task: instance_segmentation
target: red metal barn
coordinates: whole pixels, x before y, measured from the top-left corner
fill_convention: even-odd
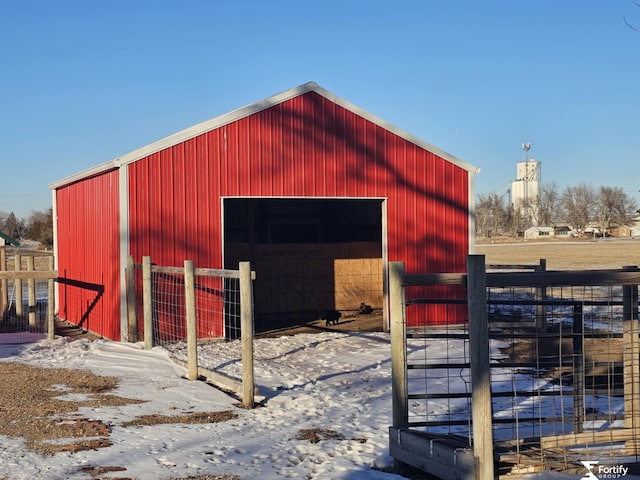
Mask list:
[[[191,127],[116,159],[52,184],[55,221],[55,249],[61,280],[59,286],[59,316],[111,339],[122,339],[127,330],[124,277],[126,257],[131,253],[138,264],[146,254],[158,265],[181,266],[186,258],[194,261],[196,267],[237,268],[237,260],[250,260],[257,275],[255,283],[255,308],[264,330],[279,314],[335,308],[342,310],[356,309],[361,301],[386,310],[386,274],[388,261],[404,261],[408,272],[465,272],[467,254],[473,250],[473,187],[476,168],[389,124],[311,82]],[[442,323],[464,320],[464,312],[431,306],[410,322]]]

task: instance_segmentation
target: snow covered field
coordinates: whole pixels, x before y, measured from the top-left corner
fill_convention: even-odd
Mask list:
[[[390,480],[403,478],[377,469],[391,466],[392,460],[388,455],[387,429],[391,421],[391,380],[389,335],[384,333],[320,333],[256,340],[255,371],[263,406],[250,410],[238,409],[236,400],[202,382],[190,382],[184,379],[185,370],[175,365],[161,347],[146,352],[139,344],[120,344],[114,342],[58,339],[50,343],[44,341],[28,344],[0,344],[0,359],[44,367],[87,369],[97,374],[116,376],[122,380],[116,394],[127,398],[144,399],[145,403],[115,407],[86,408],[78,413],[112,425],[111,447],[44,457],[26,449],[21,439],[1,437],[0,479],[91,479],[82,467],[123,466],[127,471],[106,473],[101,478],[167,479],[208,474],[212,475],[235,474],[244,479],[371,479]],[[222,423],[202,424],[178,424],[123,427],[123,423],[142,415],[176,415],[188,412],[234,410],[239,417]],[[217,358],[215,365],[226,355],[234,359],[232,342],[200,346],[200,356]],[[335,433],[335,438],[322,439],[316,443],[297,438],[303,429],[317,429]],[[544,472],[522,478],[549,479],[578,478],[582,476]],[[239,367],[230,361],[226,367],[230,372]]]

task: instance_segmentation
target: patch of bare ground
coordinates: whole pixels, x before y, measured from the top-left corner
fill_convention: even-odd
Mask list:
[[[126,471],[126,468],[122,467],[82,467],[81,471],[89,474],[94,478],[100,479],[101,478],[108,478],[111,480],[137,480],[129,477],[103,477],[103,475],[108,473]],[[171,480],[240,480],[240,477],[235,475],[211,475],[205,474],[203,475],[199,475],[193,476],[172,478]]]
[[[47,457],[62,452],[74,452],[111,446],[110,434],[113,428],[123,428],[135,426],[148,426],[177,423],[194,424],[223,422],[238,416],[231,411],[213,412],[195,412],[171,415],[145,415],[120,425],[106,424],[99,419],[91,419],[79,414],[77,409],[84,407],[111,406],[115,407],[145,402],[137,399],[125,398],[111,393],[118,385],[118,378],[96,375],[88,371],[54,368],[38,368],[24,364],[11,362],[2,362],[2,375],[0,379],[0,435],[24,439],[27,447]],[[95,478],[102,478],[108,472],[126,471],[126,466],[90,466],[81,469]],[[197,480],[239,480],[238,476],[223,476],[201,475],[181,478]],[[116,477],[120,480],[125,480],[129,477]]]
[[[122,424],[123,427],[134,426],[145,426],[167,424],[175,424],[179,423],[192,424],[217,423],[234,419],[238,417],[237,413],[230,411],[222,411],[220,412],[197,412],[179,415],[143,415],[131,421],[126,422]]]
[[[338,440],[340,441],[348,439],[344,435],[332,429],[324,428],[315,428],[311,429],[303,429],[299,431],[295,438],[298,440],[306,440],[314,444],[327,440]],[[367,443],[367,438],[352,438],[348,440],[356,441],[359,443]]]
[[[0,393],[0,435],[24,438],[28,447],[45,455],[52,455],[58,452],[98,448],[110,445],[109,435],[111,427],[98,420],[88,419],[75,413],[80,407],[103,406],[120,406],[141,401],[128,399],[108,393],[118,385],[115,377],[98,376],[85,371],[37,368],[24,364],[3,362]]]
[[[255,338],[274,338],[286,335],[294,335],[304,333],[339,332],[379,332],[383,331],[383,315],[381,309],[374,309],[371,314],[361,314],[354,311],[343,311],[342,316],[337,324],[327,325],[324,320],[316,319],[304,322],[298,325],[275,329],[264,332],[257,333]]]
[[[241,477],[234,475],[200,475],[194,476],[175,478],[171,480],[240,480]]]
[[[539,264],[539,259],[546,259],[547,270],[579,270],[602,269],[618,269],[628,265],[635,265],[640,266],[640,240],[622,239],[612,239],[586,240],[577,239],[564,241],[517,242],[507,243],[503,241],[494,243],[487,243],[479,240],[475,249],[477,254],[485,255],[486,265],[531,264]]]

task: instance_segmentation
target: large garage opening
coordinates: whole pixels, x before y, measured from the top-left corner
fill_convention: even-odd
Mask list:
[[[318,320],[326,311],[336,310],[342,313],[341,323],[346,323],[359,314],[362,304],[380,313],[383,307],[383,226],[384,220],[383,199],[224,198],[223,202],[224,226],[224,267],[236,269],[239,261],[250,261],[257,277],[254,283],[254,307],[257,332],[281,329]]]

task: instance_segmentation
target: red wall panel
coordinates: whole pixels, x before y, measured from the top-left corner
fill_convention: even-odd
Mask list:
[[[404,261],[408,272],[465,271],[468,248],[468,171],[434,154],[313,92],[309,92],[262,111],[228,124],[128,165],[131,252],[139,262],[142,255],[151,255],[154,262],[180,266],[185,258],[193,259],[197,267],[222,268],[220,196],[278,196],[383,197],[388,198],[388,252],[390,261]],[[433,317],[449,316],[451,312],[438,311]]]
[[[58,250],[57,255],[59,275],[58,289],[59,295],[59,316],[84,328],[113,339],[120,339],[120,279],[119,266],[120,246],[118,200],[118,170],[113,170],[97,176],[91,177],[56,190]]]

